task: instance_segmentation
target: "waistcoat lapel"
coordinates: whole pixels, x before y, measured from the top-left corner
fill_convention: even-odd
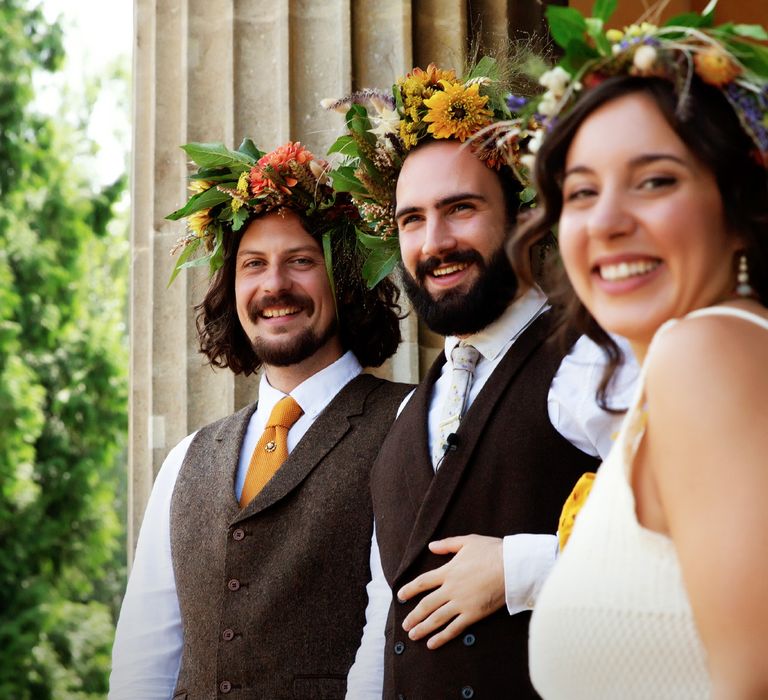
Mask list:
[[[234,513],[231,525],[259,513],[283,498],[300,484],[311,472],[342,439],[350,429],[350,417],[362,414],[367,395],[382,381],[370,375],[361,374],[346,385],[335,397],[315,421],[296,446],[287,459],[261,491],[245,508]]]
[[[396,575],[396,579],[409,567],[431,539],[461,479],[465,469],[478,442],[485,432],[485,427],[497,404],[506,391],[507,387],[529,358],[550,334],[549,314],[544,314],[536,319],[513,344],[487,381],[462,420],[457,432],[458,443],[454,449],[448,451],[439,468],[426,485],[421,474],[411,476],[411,472],[419,471],[404,463],[402,468],[414,489],[421,488],[422,497],[412,530]],[[428,406],[425,402],[421,415],[426,418]],[[427,395],[431,394],[431,389],[436,379],[436,375],[427,389]],[[429,456],[426,463],[431,464]]]

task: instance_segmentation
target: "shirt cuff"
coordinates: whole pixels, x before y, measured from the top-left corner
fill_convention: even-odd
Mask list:
[[[558,544],[556,535],[540,534],[519,534],[503,537],[503,550],[506,604],[510,615],[533,609],[541,588],[556,560]]]

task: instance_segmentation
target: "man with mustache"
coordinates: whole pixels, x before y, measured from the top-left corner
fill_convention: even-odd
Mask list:
[[[146,512],[116,634],[109,698],[135,700],[231,696],[241,698],[344,698],[346,679],[364,623],[372,515],[368,484],[371,464],[408,387],[363,374],[362,366],[378,366],[395,351],[400,339],[396,288],[388,281],[369,290],[363,281],[354,230],[358,213],[343,196],[335,196],[310,153],[298,144],[289,144],[265,155],[246,142],[238,152],[226,152],[227,166],[209,167],[211,153],[221,160],[222,145],[192,144],[184,148],[200,163],[198,193],[173,217],[188,216],[190,234],[185,242],[208,252],[215,272],[196,316],[201,350],[211,364],[247,375],[263,368],[257,402],[192,434],[173,449],[160,470]]]
[[[417,314],[431,330],[445,336],[445,350],[407,401],[383,444],[371,475],[375,528],[366,630],[349,678],[347,698],[537,698],[527,675],[527,632],[529,612],[558,551],[554,532],[563,502],[583,472],[595,470],[599,455],[607,453],[616,419],[595,403],[595,389],[602,370],[600,352],[589,340],[572,337],[564,345],[548,341],[554,329],[547,298],[538,288],[521,293],[503,249],[516,221],[521,186],[508,166],[495,167],[501,154],[487,152],[487,144],[505,143],[499,135],[465,143],[472,123],[489,128],[490,117],[479,109],[493,102],[478,102],[493,78],[459,81],[432,66],[398,81],[399,135],[404,153],[391,205],[399,243],[401,280]],[[365,200],[363,212],[388,212],[387,202],[378,200],[376,210]],[[355,173],[362,183],[373,182],[360,162]],[[360,108],[354,103],[347,118],[353,125]],[[367,162],[386,162],[379,151],[375,158],[366,152]],[[368,219],[374,230],[384,229],[383,220]],[[447,99],[461,104],[437,113]]]

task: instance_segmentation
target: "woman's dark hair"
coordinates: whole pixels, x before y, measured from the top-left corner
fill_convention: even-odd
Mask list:
[[[550,235],[560,217],[563,203],[562,186],[566,157],[572,141],[583,122],[602,105],[626,95],[640,93],[651,97],[668,123],[683,142],[715,176],[722,199],[725,218],[729,229],[742,237],[749,264],[751,284],[763,305],[768,301],[768,173],[755,156],[756,147],[743,128],[734,110],[721,91],[694,76],[687,96],[681,102],[671,82],[658,78],[622,76],[608,79],[585,94],[569,114],[556,124],[537,154],[535,171],[539,204],[533,215],[520,226],[509,247],[510,258],[519,280],[529,285],[535,283],[530,258],[533,246]],[[621,351],[609,335],[600,327],[575,294],[558,258],[550,261],[545,287],[560,314],[563,330],[584,333],[602,347],[608,358],[608,364],[598,391],[598,403],[607,409],[607,389],[616,370],[623,360]]]
[[[360,251],[355,244],[354,233],[334,235],[332,257],[338,317],[338,332],[343,349],[352,351],[363,367],[377,367],[394,354],[401,340],[400,325],[399,289],[387,278],[372,290],[368,289],[361,275]],[[224,236],[224,264],[213,276],[203,301],[195,307],[197,328],[201,353],[207,357],[211,365],[229,369],[236,374],[252,374],[259,369],[260,363],[239,320],[236,309],[235,286],[236,258],[241,238],[247,228],[247,223],[241,230]],[[303,226],[314,238],[318,238],[312,222],[300,216]]]

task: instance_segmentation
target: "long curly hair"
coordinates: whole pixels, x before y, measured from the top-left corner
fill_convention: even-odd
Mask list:
[[[544,142],[536,158],[535,175],[539,204],[531,217],[520,226],[509,246],[508,251],[519,280],[526,284],[533,284],[535,276],[531,264],[531,252],[538,243],[550,236],[560,217],[563,204],[562,182],[567,154],[575,135],[585,120],[602,105],[629,94],[642,93],[652,98],[667,122],[683,142],[715,176],[721,196],[728,227],[743,238],[749,265],[751,283],[762,304],[768,303],[768,173],[755,157],[753,143],[742,127],[736,114],[721,91],[694,77],[683,105],[671,82],[658,78],[623,76],[609,79],[586,93],[570,113],[557,123]],[[575,294],[558,256],[550,256],[545,275],[544,284],[560,316],[563,331],[576,330],[587,335],[602,347],[608,359],[606,371],[598,390],[598,403],[607,409],[607,394],[611,379],[623,360],[622,353],[614,341],[599,325]]]
[[[373,289],[368,289],[361,275],[362,259],[355,240],[354,231],[350,230],[347,234],[334,236],[332,240],[332,258],[338,316],[338,332],[343,349],[352,351],[363,367],[377,367],[394,354],[401,340],[400,325],[399,289],[388,279],[383,280]],[[253,350],[251,342],[242,328],[237,314],[235,292],[235,267],[237,252],[247,225],[238,232],[230,232],[224,238],[224,263],[213,276],[203,301],[195,307],[200,351],[213,366],[229,369],[236,374],[249,375],[257,371],[261,365]],[[304,229],[318,241],[320,237],[319,223],[300,215]]]

